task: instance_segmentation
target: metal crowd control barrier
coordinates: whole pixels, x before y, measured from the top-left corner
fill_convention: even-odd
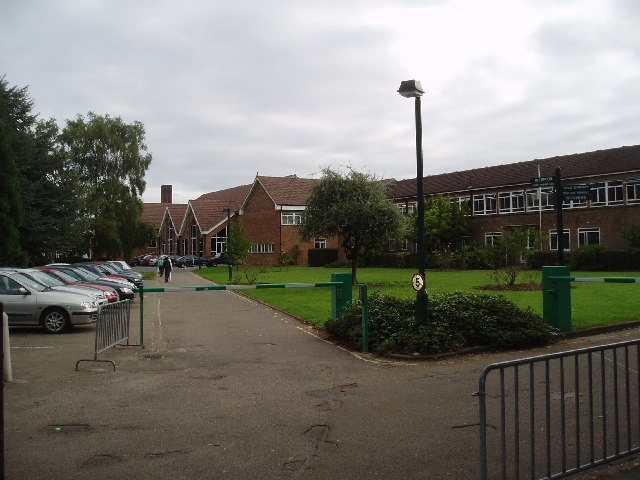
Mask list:
[[[121,345],[126,341],[126,346],[142,346],[142,344],[129,344],[131,301],[125,300],[104,305],[100,307],[96,324],[95,346],[93,359],[81,359],[76,362],[76,371],[81,362],[100,362],[111,363],[115,372],[116,366],[112,360],[98,359],[98,354],[103,352],[108,349],[117,345]]]
[[[332,317],[336,318],[343,314],[352,302],[352,275],[349,273],[332,273],[330,282],[308,283],[261,284],[247,285],[220,285],[198,286],[160,287],[155,287],[147,288],[141,287],[136,290],[139,294],[140,302],[140,339],[142,345],[144,345],[144,298],[146,293],[193,290],[198,291],[242,290],[261,289],[297,288],[332,287]],[[365,311],[363,306],[363,350],[366,354],[368,350],[368,341]],[[367,305],[366,298],[363,301],[363,305]],[[365,287],[364,292],[365,297],[367,291]]]
[[[517,480],[521,479],[559,479],[632,454],[640,452],[640,339],[619,343],[493,364],[486,367],[481,375],[479,388],[480,418],[481,479]]]
[[[562,331],[569,331],[572,329],[571,312],[571,297],[570,282],[611,283],[636,283],[640,284],[640,278],[630,277],[580,277],[570,276],[569,266],[546,266],[542,268],[543,284],[543,316],[546,322]]]

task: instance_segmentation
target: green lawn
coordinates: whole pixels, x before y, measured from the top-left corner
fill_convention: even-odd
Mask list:
[[[574,329],[617,323],[640,319],[640,284],[613,284],[574,282],[572,286],[572,316]],[[479,290],[475,287],[493,284],[490,271],[461,271],[447,272],[433,271],[426,274],[428,293],[464,291],[503,295],[522,308],[531,307],[534,312],[542,316],[542,291],[512,291],[500,292]],[[331,294],[329,288],[249,290],[242,292],[321,326],[331,314]],[[310,283],[330,281],[331,272],[350,272],[350,269],[334,269],[303,267],[266,268],[262,267],[242,267],[234,272],[234,279],[247,284],[247,275],[255,283]],[[369,285],[369,294],[375,291],[381,291],[397,297],[411,297],[416,296],[410,285],[413,269],[360,268],[358,272],[358,281]],[[228,268],[221,266],[193,271],[214,282],[221,284],[228,284]],[[640,272],[573,272],[574,276],[640,277]],[[530,271],[523,274],[540,282],[541,272]],[[357,289],[354,289],[354,299],[358,294]]]

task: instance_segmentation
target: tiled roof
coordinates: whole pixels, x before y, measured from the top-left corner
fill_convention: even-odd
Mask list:
[[[300,178],[294,175],[293,176],[277,177],[257,176],[256,179],[265,189],[270,197],[276,205],[295,206],[301,206],[306,205],[310,193],[313,186],[318,180],[314,179]]]
[[[605,150],[540,159],[510,164],[487,167],[457,172],[428,176],[424,178],[424,188],[425,194],[432,194],[467,191],[477,189],[515,185],[528,185],[532,179],[538,176],[538,165],[540,169],[540,176],[554,176],[556,166],[561,167],[561,175],[563,179],[567,179],[633,171],[640,172],[640,145],[635,145]],[[387,195],[392,198],[416,197],[416,178],[399,181],[389,188]]]
[[[251,184],[247,185],[244,185],[218,191],[206,193],[197,198],[196,200],[214,199],[215,200],[228,200],[236,202],[241,205],[242,203],[249,192],[252,186]]]
[[[151,224],[157,229],[160,228],[161,223],[165,212],[166,206],[169,204],[163,203],[143,203],[143,210],[141,216],[142,220]]]
[[[195,200],[191,200],[190,204],[199,225],[200,229],[203,233],[208,233],[211,229],[225,221],[227,218],[227,213],[223,211],[226,207],[231,209],[231,215],[240,208],[240,203],[234,200],[219,200],[202,196]]]
[[[174,228],[180,225],[187,209],[187,204],[175,204],[167,204],[168,211],[174,224]]]

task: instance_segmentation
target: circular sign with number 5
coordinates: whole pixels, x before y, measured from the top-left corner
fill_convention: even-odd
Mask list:
[[[412,285],[413,289],[417,292],[424,290],[425,286],[425,280],[423,275],[419,273],[417,273],[412,276]]]

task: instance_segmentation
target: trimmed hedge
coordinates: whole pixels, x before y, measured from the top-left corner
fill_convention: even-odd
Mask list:
[[[308,262],[309,266],[314,267],[321,267],[338,261],[338,249],[332,248],[324,248],[318,249],[314,248],[308,250]]]
[[[529,309],[523,310],[502,296],[462,292],[434,294],[429,297],[429,322],[425,325],[417,324],[415,317],[415,301],[411,299],[401,299],[375,292],[369,299],[369,347],[371,352],[410,354],[434,354],[455,351],[471,346],[487,346],[494,349],[523,348],[549,344],[557,331]],[[340,319],[329,319],[325,324],[326,332],[361,349],[361,305],[357,300]]]

